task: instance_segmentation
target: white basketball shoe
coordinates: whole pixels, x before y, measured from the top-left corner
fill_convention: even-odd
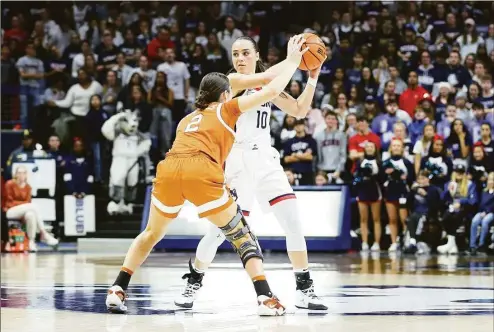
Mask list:
[[[193,307],[193,304],[197,296],[197,294],[199,290],[202,286],[202,284],[197,282],[195,283],[191,283],[188,281],[186,285],[186,287],[183,293],[177,298],[176,298],[174,302],[176,306],[189,309]]]
[[[286,310],[284,306],[280,303],[279,299],[275,296],[271,297],[268,297],[264,295],[260,295],[257,299],[258,299],[258,315],[261,316],[280,316],[284,315]]]
[[[328,308],[322,301],[314,292],[314,286],[311,284],[308,288],[303,290],[299,289],[296,290],[296,299],[295,306],[300,309],[317,310],[327,310]]]
[[[127,311],[127,307],[125,303],[127,296],[125,292],[121,287],[117,285],[113,285],[108,291],[106,299],[106,304],[108,312],[117,313],[124,313]]]

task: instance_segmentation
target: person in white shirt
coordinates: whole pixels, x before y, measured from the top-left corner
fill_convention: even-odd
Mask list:
[[[465,19],[465,32],[460,36],[456,40],[460,47],[461,58],[463,59],[467,57],[470,53],[476,54],[477,52],[478,45],[484,43],[484,39],[478,35],[475,25],[475,21],[471,18]]]
[[[126,64],[126,60],[125,55],[123,52],[118,52],[116,60],[117,62],[118,63],[111,68],[112,71],[116,72],[117,76],[117,80],[118,80],[120,84],[118,85],[122,86],[125,84],[127,84],[130,79],[132,71],[134,70],[134,68]]]
[[[185,110],[189,96],[190,82],[190,74],[186,65],[186,64],[180,61],[175,61],[176,56],[173,48],[166,48],[164,56],[166,62],[161,64],[157,67],[157,71],[163,71],[167,76],[167,86],[173,91],[174,97],[173,120],[178,123],[185,115]]]
[[[97,55],[92,53],[92,50],[90,44],[87,40],[83,40],[81,44],[81,53],[78,54],[73,58],[72,63],[72,77],[76,78],[78,76],[78,72],[85,64],[85,57],[88,55],[93,55],[94,59],[97,63],[98,59]]]
[[[68,91],[66,97],[62,100],[54,101],[52,100],[47,102],[48,106],[64,108],[69,108],[73,116],[80,117],[85,117],[89,111],[89,106],[90,97],[95,94],[101,95],[102,91],[102,87],[100,83],[91,79],[85,69],[82,68],[78,70],[78,77],[79,83],[73,85]]]
[[[149,69],[149,62],[147,56],[143,55],[141,55],[139,59],[139,67],[133,70],[130,75],[127,76],[127,79],[130,79],[131,75],[136,72],[140,74],[143,79],[143,85],[147,92],[151,90],[154,86],[156,78],[156,70],[152,69]],[[125,81],[125,85],[129,82]]]
[[[218,32],[217,36],[220,43],[226,50],[231,50],[233,43],[240,37],[244,35],[241,30],[235,28],[235,23],[232,17],[229,16],[225,18],[225,29]],[[227,53],[230,64],[232,64],[232,58],[231,52]]]

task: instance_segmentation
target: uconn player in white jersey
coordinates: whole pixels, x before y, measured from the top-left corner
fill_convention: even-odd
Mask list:
[[[255,199],[263,206],[271,208],[286,235],[287,251],[293,267],[296,281],[296,307],[314,310],[326,310],[327,308],[315,294],[313,284],[308,268],[308,258],[306,244],[302,231],[296,197],[280,164],[280,155],[271,145],[270,127],[269,123],[271,116],[271,103],[266,103],[256,110],[242,114],[237,122],[235,143],[226,161],[225,170],[226,181],[246,217],[248,217]],[[255,41],[249,37],[239,37],[232,46],[232,59],[235,72],[228,76],[234,94],[250,94],[261,88],[277,75],[278,71],[282,70],[283,63],[274,66],[264,72],[259,57],[258,47]],[[182,277],[187,280],[186,290],[174,301],[177,306],[188,308],[192,307],[198,291],[202,286],[202,280],[206,270],[216,254],[218,246],[226,239],[218,228],[212,226],[207,234],[202,238],[198,246],[194,263],[189,262],[190,272]],[[288,114],[300,118],[304,118],[311,106],[320,69],[312,70],[304,91],[296,100],[284,92],[271,102]]]

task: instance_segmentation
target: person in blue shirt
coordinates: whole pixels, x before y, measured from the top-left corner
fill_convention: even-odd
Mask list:
[[[407,229],[410,235],[409,246],[405,249],[405,253],[411,253],[413,254],[417,252],[417,239],[419,239],[421,234],[426,232],[424,225],[425,220],[433,222],[438,220],[441,203],[441,191],[435,186],[430,184],[430,172],[426,170],[422,170],[418,173],[416,182],[412,186],[408,198],[408,204],[412,212],[410,216],[407,219]]]
[[[346,76],[348,83],[351,87],[353,85],[357,85],[361,82],[362,78],[362,72],[364,59],[361,53],[357,52],[356,51],[353,57],[353,64],[352,68],[347,70],[346,72]]]
[[[426,89],[430,93],[432,93],[433,87],[437,81],[435,72],[435,68],[431,62],[431,54],[427,51],[423,51],[420,56],[420,60],[421,64],[417,69],[418,79],[419,85]]]
[[[470,134],[467,129],[463,121],[459,119],[455,119],[451,124],[450,135],[446,140],[446,144],[448,151],[449,155],[454,159],[466,159],[469,155],[470,151],[470,147],[474,144]]]
[[[317,153],[317,144],[315,140],[305,132],[305,119],[300,119],[295,121],[295,130],[296,134],[295,137],[286,141],[283,146],[283,158],[284,164],[292,169],[299,178],[299,185],[312,185],[314,177],[313,166],[313,161]]]
[[[494,220],[494,172],[491,172],[488,176],[486,188],[481,192],[478,213],[473,217],[470,232],[470,252],[473,256],[478,253],[485,253],[486,249],[485,246],[485,242],[489,232],[490,225]],[[478,227],[481,226],[481,231],[479,236],[478,232]],[[477,246],[477,236],[479,241]]]
[[[9,180],[12,176],[12,164],[18,162],[28,162],[33,160],[34,158],[35,145],[34,144],[33,133],[31,130],[25,129],[22,135],[22,145],[13,151],[11,153],[6,163],[6,167],[5,178]]]
[[[63,179],[64,179],[67,194],[76,196],[76,197],[80,198],[91,192],[92,183],[94,182],[93,173],[93,166],[89,159],[87,158],[83,141],[79,138],[75,138],[74,141],[72,153],[68,155],[65,162]]]
[[[458,90],[471,81],[471,76],[469,72],[465,67],[461,65],[461,56],[459,52],[454,50],[449,53],[449,71],[447,80],[454,88]]]
[[[411,162],[404,157],[404,142],[399,139],[392,139],[390,146],[390,158],[383,161],[381,169],[381,177],[384,189],[384,196],[388,218],[392,244],[388,250],[390,252],[394,252],[398,250],[397,238],[398,236],[398,220],[401,220],[404,232],[406,229],[406,218],[408,217],[407,200],[409,189],[415,177],[414,167]]]
[[[427,117],[426,119],[426,114],[422,108],[419,107],[415,109],[414,117],[407,129],[408,129],[409,137],[412,145],[415,145],[418,140],[423,134],[425,126],[429,123],[429,119]]]
[[[483,105],[485,110],[488,112],[494,110],[494,92],[492,88],[492,76],[487,74],[488,75],[484,75],[481,79],[481,85],[482,89],[480,95],[476,100],[477,101]]]
[[[483,104],[476,102],[472,104],[473,117],[469,123],[469,131],[472,137],[475,142],[481,139],[481,128],[484,123],[488,123],[492,128],[494,125],[494,113],[486,114],[485,109]]]
[[[442,221],[442,225],[447,234],[447,243],[436,248],[440,254],[458,254],[458,249],[456,241],[456,232],[459,226],[462,225],[464,219],[469,216],[471,210],[478,202],[476,187],[473,181],[469,180],[466,174],[466,169],[464,165],[460,163],[454,166],[454,170],[451,177],[451,181],[445,185],[441,198],[446,207],[446,211],[443,216]]]

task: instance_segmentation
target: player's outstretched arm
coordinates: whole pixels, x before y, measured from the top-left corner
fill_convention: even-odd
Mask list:
[[[248,75],[239,73],[232,73],[228,75],[228,76],[233,93],[235,94],[239,91],[261,87],[269,84],[273,79],[284,71],[289,69],[289,63],[287,59],[286,59],[271,67],[264,72],[257,73]]]
[[[267,102],[270,101],[280,94],[287,85],[300,63],[302,55],[309,49],[307,48],[301,51],[301,47],[305,40],[302,35],[298,35],[291,38],[288,44],[287,59],[287,68],[266,86],[261,90],[251,95],[238,97],[238,104],[241,112],[245,112],[254,109]]]
[[[321,66],[316,69],[309,72],[309,78],[306,85],[304,90],[300,96],[296,100],[286,92],[282,92],[278,97],[273,100],[273,103],[280,109],[286,113],[297,118],[304,118],[307,114],[311,107],[312,101],[314,97],[317,82],[323,61],[321,62]]]

